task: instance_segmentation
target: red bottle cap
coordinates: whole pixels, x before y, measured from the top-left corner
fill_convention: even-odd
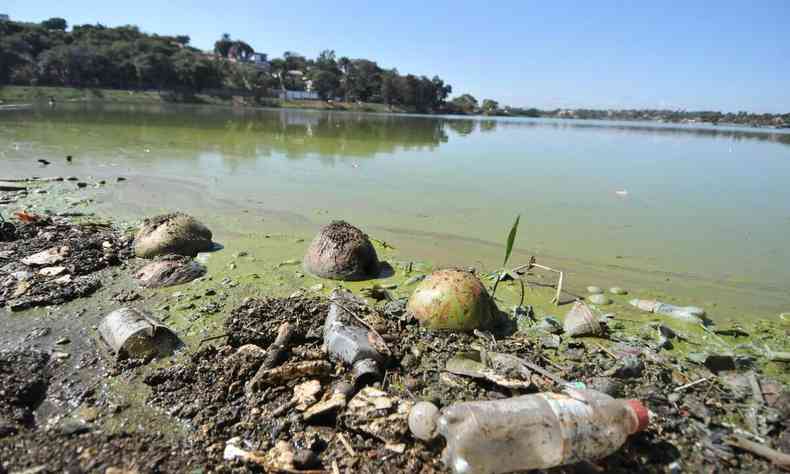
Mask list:
[[[648,410],[640,401],[636,400],[626,400],[626,402],[636,416],[638,421],[637,427],[634,429],[633,433],[639,432],[643,430],[648,426],[649,422],[649,414]]]

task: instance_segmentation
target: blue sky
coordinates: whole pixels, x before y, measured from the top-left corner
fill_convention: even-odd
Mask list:
[[[68,19],[69,24],[100,23],[107,25],[136,24],[145,31],[163,34],[189,34],[194,45],[208,50],[224,31],[273,56],[290,49],[312,57],[324,49],[335,49],[338,55],[376,59],[383,67],[397,67],[401,73],[437,74],[453,85],[455,93],[470,92],[478,98],[493,98],[504,104],[544,108],[563,107],[629,108],[634,107],[704,109],[790,113],[790,4],[787,0],[733,1],[729,0],[640,2],[501,0],[497,2],[425,0],[315,2],[140,0],[124,3],[105,0],[5,0],[0,9],[16,20],[39,21],[56,15]]]

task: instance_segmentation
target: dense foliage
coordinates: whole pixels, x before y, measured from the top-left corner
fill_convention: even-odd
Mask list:
[[[190,46],[188,36],[165,36],[143,33],[135,26],[108,27],[101,25],[78,25],[68,30],[66,20],[53,17],[39,24],[5,21],[0,23],[0,84],[147,89],[194,91],[209,89],[228,89],[243,90],[258,96],[273,96],[276,89],[301,90],[312,89],[323,99],[339,99],[350,101],[376,102],[402,106],[418,111],[432,111],[442,107],[453,88],[440,78],[399,74],[397,70],[381,68],[374,60],[338,57],[328,49],[312,60],[291,51],[269,61],[254,60],[255,50],[247,43],[225,34],[217,41],[213,52],[206,53]]]

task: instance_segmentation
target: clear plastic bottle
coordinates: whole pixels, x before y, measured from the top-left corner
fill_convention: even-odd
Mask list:
[[[705,315],[704,309],[693,306],[678,306],[653,300],[632,299],[629,303],[633,306],[645,311],[667,315],[679,320],[682,320],[694,323],[702,322]]]
[[[648,422],[648,410],[637,400],[620,400],[592,390],[569,390],[565,394],[543,393],[500,400],[457,403],[443,409],[436,422],[436,430],[448,441],[443,457],[445,463],[457,474],[488,473],[504,473],[523,470],[542,469],[584,461],[600,459],[618,450],[629,435],[645,429]]]

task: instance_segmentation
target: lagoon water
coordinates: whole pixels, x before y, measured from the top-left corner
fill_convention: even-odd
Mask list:
[[[790,309],[790,133],[744,128],[562,120],[459,118],[284,110],[260,110],[191,106],[59,105],[54,109],[0,110],[0,178],[59,175],[102,178],[127,177],[127,182],[107,185],[101,205],[105,213],[136,219],[147,213],[181,208],[233,233],[286,231],[309,236],[316,226],[334,218],[345,218],[410,255],[437,263],[491,267],[501,264],[502,243],[516,214],[523,216],[514,261],[532,255],[569,270],[577,288],[592,284],[648,287],[694,299],[688,304],[723,303],[733,315],[746,311],[765,318]],[[54,163],[45,169],[35,161],[41,157]],[[74,155],[74,163],[65,163],[65,155]]]

